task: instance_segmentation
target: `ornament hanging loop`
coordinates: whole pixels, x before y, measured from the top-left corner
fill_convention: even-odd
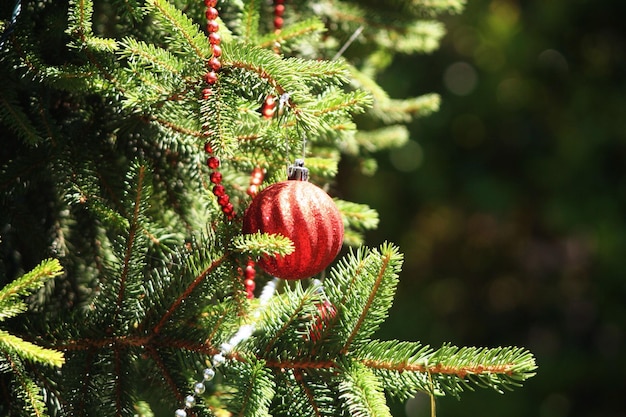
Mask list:
[[[288,166],[288,180],[308,181],[309,177],[309,171],[304,165],[304,159],[296,159],[293,165]]]

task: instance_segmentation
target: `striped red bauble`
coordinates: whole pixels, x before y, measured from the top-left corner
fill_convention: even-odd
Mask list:
[[[332,198],[319,187],[307,181],[308,173],[300,160],[291,168],[290,179],[270,185],[257,194],[246,211],[243,220],[243,232],[247,234],[258,232],[283,235],[294,243],[294,251],[286,256],[267,256],[260,259],[258,265],[268,273],[281,279],[294,280],[311,277],[322,271],[334,260],[342,246],[344,230],[342,217]]]

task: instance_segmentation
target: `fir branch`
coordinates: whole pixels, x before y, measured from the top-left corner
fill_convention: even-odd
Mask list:
[[[289,368],[284,368],[284,371],[275,372],[276,389],[275,402],[272,408],[273,415],[280,416],[319,417],[321,414],[317,405],[310,391],[302,383],[301,374]]]
[[[277,370],[285,369],[298,370],[298,371],[322,369],[331,370],[338,368],[337,362],[333,360],[312,359],[307,357],[296,360],[288,360],[290,359],[283,360],[279,359],[275,360],[269,360],[265,362],[267,367]]]
[[[400,266],[403,257],[394,246],[386,244],[381,246],[379,255],[375,252],[362,263],[363,268],[361,277],[355,275],[353,279],[359,279],[368,284],[368,294],[362,294],[367,296],[361,300],[361,310],[352,328],[341,349],[341,353],[347,353],[355,339],[369,336],[385,318],[392,302]],[[371,260],[376,260],[380,256],[380,265],[370,264]]]
[[[276,371],[275,376],[277,383],[277,395],[280,399],[271,410],[273,415],[306,417],[337,416],[344,415],[341,409],[341,404],[336,394],[338,385],[341,380],[341,374],[332,369],[286,369]]]
[[[182,54],[190,47],[197,62],[203,62],[210,54],[210,49],[205,35],[200,32],[195,24],[182,12],[165,0],[150,0],[146,3],[148,8],[155,18],[155,22],[161,26],[164,32],[168,34],[169,40],[179,47],[178,49]],[[187,54],[188,58],[192,57]]]
[[[40,288],[48,281],[62,274],[63,270],[58,260],[54,259],[49,259],[43,261],[33,269],[4,287],[0,291],[0,303],[5,306],[15,303],[19,305],[18,298],[28,295]]]
[[[379,218],[378,214],[375,210],[364,204],[355,203],[337,199],[334,200],[349,226],[363,230],[364,229],[375,229],[379,222]]]
[[[141,6],[142,1],[134,0],[112,0],[112,5],[114,6],[118,16],[125,19],[130,19],[131,23],[136,23],[132,20],[138,20],[144,15],[144,10]]]
[[[185,68],[184,62],[169,51],[152,44],[147,43],[130,37],[126,37],[121,42],[121,47],[118,54],[122,57],[137,61],[147,68],[177,75],[182,73]]]
[[[214,260],[202,273],[197,276],[185,290],[170,306],[153,329],[153,333],[158,334],[166,323],[167,323],[170,317],[179,307],[183,301],[189,297],[189,296],[203,280],[225,261],[226,257],[225,255]]]
[[[235,117],[232,113],[232,109],[235,108],[232,95],[227,95],[228,88],[225,84],[225,80],[222,80],[213,87],[213,94],[207,99],[202,101],[200,108],[201,123],[203,131],[202,136],[210,143],[212,148],[216,155],[230,155],[234,153],[235,139],[236,135],[233,130]]]
[[[42,69],[42,76],[47,83],[51,86],[58,89],[77,93],[83,93],[86,91],[102,91],[105,79],[101,78],[101,68],[91,64],[79,65],[81,66],[67,64],[62,67],[49,66]]]
[[[336,117],[340,115],[345,117],[341,120],[348,120],[348,112],[355,114],[364,111],[365,108],[371,106],[372,102],[371,96],[366,92],[359,90],[347,93],[337,91],[333,90],[329,90],[318,98],[316,103],[312,105],[314,117],[320,118],[320,125],[326,117]],[[331,127],[327,130],[339,130],[335,127]],[[320,130],[325,126],[319,126]]]
[[[386,126],[375,130],[361,130],[355,133],[355,139],[359,146],[369,152],[375,152],[386,149],[396,148],[400,148],[408,142],[409,138],[409,132],[405,125],[397,125]]]
[[[296,58],[282,59],[270,51],[243,44],[234,44],[223,47],[224,65],[254,73],[259,78],[266,81],[276,92],[277,97],[287,93],[289,97],[288,105],[297,116],[302,111],[298,106],[310,100],[311,86],[304,83],[306,80],[310,84],[314,85],[318,83],[326,85],[340,83],[346,80],[347,72],[343,65],[338,62],[305,60]]]
[[[454,375],[478,386],[491,388],[502,394],[502,389],[510,389],[515,386],[519,386],[521,382],[535,375],[536,366],[534,356],[525,349],[516,347],[481,348],[471,347],[460,347],[444,345],[432,355],[428,362],[428,373],[435,374]],[[443,379],[440,383],[445,390],[454,391],[457,387],[447,385],[447,380]]]
[[[293,373],[295,377],[296,382],[301,389],[308,403],[312,409],[313,415],[318,416],[322,416],[325,414],[322,408],[324,406],[320,402],[324,401],[324,397],[314,392],[313,387],[309,386],[305,380],[303,373],[299,370],[295,370]],[[286,414],[289,415],[290,413]]]
[[[34,145],[42,141],[42,136],[41,136],[24,111],[17,103],[14,91],[8,90],[2,88],[0,96],[0,120],[23,140],[30,145]]]
[[[135,244],[137,233],[140,228],[140,215],[142,208],[145,204],[146,194],[145,196],[147,186],[144,182],[147,174],[145,165],[141,165],[136,167],[134,194],[134,200],[132,216],[129,220],[129,227],[126,239],[126,246],[124,256],[122,263],[122,269],[119,278],[119,289],[117,297],[116,310],[116,317],[122,308],[123,303],[127,296],[126,289],[131,263],[135,250]],[[136,265],[131,266],[136,267]]]
[[[121,349],[113,349],[113,356],[112,360],[113,364],[113,375],[116,376],[113,382],[113,393],[115,413],[116,416],[122,416],[129,413],[125,412],[130,402],[125,399],[125,397],[129,396],[129,391],[125,389],[125,383],[128,374],[122,361],[126,355],[122,355]]]
[[[280,44],[282,48],[295,41],[302,41],[303,37],[320,34],[325,30],[325,25],[316,17],[297,22],[284,28],[278,33],[274,32],[264,36],[258,40],[257,45],[262,48],[273,48],[276,44]]]
[[[372,371],[365,366],[357,362],[342,363],[343,376],[342,381],[339,385],[339,398],[345,404],[350,416],[361,417],[391,417],[391,413],[387,405],[380,381]]]
[[[235,68],[249,71],[256,74],[258,78],[264,80],[277,91],[277,95],[280,96],[288,91],[289,87],[280,83],[279,76],[273,74],[273,69],[279,72],[282,65],[282,60],[272,52],[258,48],[251,48],[248,44],[223,45],[223,63]],[[303,86],[296,84],[292,84],[298,87],[299,92],[302,92]]]
[[[27,411],[31,416],[40,417],[44,417],[48,415],[45,406],[42,395],[39,388],[26,372],[23,365],[18,359],[5,353],[4,358],[9,365],[14,379],[11,387],[14,394],[21,404],[17,405],[14,410]]]
[[[171,120],[167,120],[153,115],[150,116],[144,116],[143,120],[155,123],[166,129],[185,135],[194,137],[199,138],[203,136],[203,133],[199,130],[194,129],[178,124]]]
[[[426,94],[416,97],[405,99],[391,99],[387,93],[369,76],[355,67],[347,64],[349,70],[351,75],[351,82],[354,87],[366,90],[372,95],[373,103],[369,113],[379,120],[386,124],[397,123],[406,123],[411,121],[415,117],[419,117],[426,116],[438,110],[440,103],[440,96],[437,94]]]
[[[0,330],[0,350],[4,352],[9,352],[22,358],[22,359],[54,367],[60,367],[64,362],[64,357],[63,353],[55,350],[43,348],[39,346],[24,340],[22,338],[12,335],[5,331]]]
[[[499,392],[503,389],[508,389],[533,376],[536,368],[534,358],[527,350],[514,347],[485,348],[467,347],[460,348],[455,346],[445,345],[435,351],[431,348],[418,343],[389,341],[373,341],[363,347],[355,354],[364,365],[377,371],[389,390],[400,398],[406,398],[413,390],[422,390],[435,395],[451,394],[457,396],[465,387],[470,389],[474,386],[491,388]]]
[[[260,11],[262,4],[262,2],[258,0],[251,0],[246,3],[243,10],[241,35],[243,39],[250,43],[255,43],[255,40],[258,36],[259,31]]]
[[[125,99],[123,103],[125,108],[136,108],[149,110],[149,109],[160,106],[164,102],[178,96],[181,88],[178,78],[174,78],[169,73],[162,76],[160,73],[147,71],[135,63],[131,62],[126,69],[128,79],[131,80],[132,85],[126,88]]]
[[[5,319],[13,317],[18,315],[28,310],[28,305],[24,302],[9,301],[11,302],[0,302],[0,321],[4,321]]]
[[[387,5],[377,10],[370,10],[362,5],[348,4],[342,2],[335,4],[335,10],[330,14],[332,19],[343,22],[349,22],[367,28],[364,32],[364,36],[372,43],[379,45],[388,51],[414,53],[419,52],[425,53],[432,52],[438,45],[441,38],[445,32],[441,23],[434,21],[417,20],[418,15],[426,15],[405,4],[400,5],[405,10],[399,10]],[[407,19],[408,15],[412,17]]]
[[[418,0],[420,1],[402,2],[397,2],[403,5],[402,11],[412,11],[417,14],[422,13],[431,16],[433,16],[444,13],[460,13],[465,6],[466,0]]]
[[[91,21],[93,12],[93,4],[91,0],[70,0],[68,12],[68,26],[65,32],[72,37],[82,42],[92,33],[91,25],[92,25]]]
[[[240,307],[238,301],[228,300],[211,306],[203,316],[201,322],[206,335],[203,345],[212,350],[212,354],[217,353],[219,349],[216,346],[220,345],[223,340],[230,336],[229,332],[231,328],[235,327],[240,321],[239,317],[234,314]]]
[[[153,346],[147,344],[146,351],[148,356],[160,372],[160,374],[164,380],[171,392],[173,392],[176,397],[177,401],[182,402],[184,398],[184,395],[171,372],[169,368],[165,363],[162,357],[160,352]]]
[[[234,249],[240,252],[256,258],[262,256],[273,256],[277,254],[281,256],[287,255],[293,252],[294,248],[293,242],[288,238],[278,234],[271,234],[258,232],[251,234],[239,235],[234,237],[232,243]]]
[[[235,391],[231,398],[229,398],[227,409],[232,413],[232,416],[243,417],[265,417],[269,416],[269,407],[274,396],[274,381],[270,372],[265,366],[263,362],[255,360],[251,362],[242,362],[236,363],[228,367],[225,376]]]
[[[310,172],[310,177],[321,177],[330,179],[335,177],[338,172],[338,166],[340,155],[335,150],[330,150],[325,156],[323,150],[319,150],[318,157],[306,157],[306,165]]]
[[[284,346],[290,346],[290,350],[297,352],[305,340],[301,336],[297,330],[300,329],[303,318],[307,316],[307,309],[310,309],[315,300],[319,300],[319,295],[310,288],[305,292],[298,281],[293,289],[286,289],[285,295],[280,297],[274,297],[270,302],[264,313],[265,318],[262,322],[264,334],[259,338],[259,349],[261,357],[265,360],[273,360],[276,356],[281,357],[285,354]]]
[[[85,45],[94,51],[113,52],[118,49],[119,46],[116,40],[110,39],[94,36],[90,36],[85,39]]]

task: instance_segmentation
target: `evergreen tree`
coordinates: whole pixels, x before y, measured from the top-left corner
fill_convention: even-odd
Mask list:
[[[431,94],[404,100],[391,99],[374,80],[396,53],[425,53],[435,49],[444,31],[438,15],[461,11],[463,0],[329,1],[222,1],[213,12],[212,1],[154,0],[73,0],[66,2],[35,0],[0,5],[0,127],[2,134],[0,181],[0,280],[0,318],[9,319],[0,334],[3,414],[16,415],[382,416],[390,414],[385,398],[404,400],[420,390],[433,396],[458,395],[465,389],[485,387],[500,391],[515,387],[535,373],[534,356],[523,348],[432,347],[416,342],[377,340],[375,334],[391,306],[403,258],[394,244],[363,248],[363,231],[377,226],[377,213],[365,205],[334,199],[345,225],[345,250],[321,280],[284,281],[253,269],[250,261],[294,253],[293,241],[278,234],[242,234],[242,217],[257,189],[284,179],[287,164],[304,156],[313,183],[331,190],[341,155],[351,155],[365,173],[376,171],[372,152],[407,141],[406,122],[436,110],[439,97]]]

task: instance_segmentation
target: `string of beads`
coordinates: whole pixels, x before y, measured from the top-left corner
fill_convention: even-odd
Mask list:
[[[256,286],[255,281],[256,271],[254,266],[255,264],[253,260],[248,260],[245,268],[240,273],[244,279],[244,286],[247,298],[250,299],[254,298],[254,291]],[[258,192],[259,187],[264,178],[264,171],[259,167],[255,167],[251,173],[249,186],[246,192],[250,197],[254,197]]]
[[[210,175],[210,181],[214,184],[212,190],[213,194],[217,197],[217,201],[226,217],[230,220],[234,219],[236,213],[233,205],[230,201],[230,198],[226,191],[226,189],[222,183],[223,175],[218,169],[220,165],[220,159],[214,155],[212,148],[207,141],[204,148],[206,153],[209,155],[206,162],[208,167],[213,170]]]
[[[193,393],[186,396],[184,400],[184,406],[175,411],[175,417],[187,417],[187,410],[195,407],[197,402],[196,397],[205,393],[206,385],[216,376],[216,369],[225,363],[227,354],[239,343],[249,338],[255,329],[252,325],[243,325],[231,339],[220,346],[220,352],[213,356],[211,360],[211,366],[204,369],[202,375],[202,380],[193,383]],[[202,97],[205,101],[210,98],[213,93],[212,87],[218,80],[217,72],[221,69],[221,38],[218,33],[219,27],[217,20],[219,13],[216,8],[218,0],[205,0],[208,38],[211,46],[212,56],[207,62],[208,71],[204,74],[204,80],[207,85],[202,91]],[[206,163],[211,170],[210,180],[214,185],[212,189],[223,212],[229,220],[235,219],[236,214],[233,206],[222,182],[223,176],[219,170],[220,160],[214,153],[210,143],[206,142],[204,146],[205,153],[208,155]],[[254,266],[254,261],[248,260],[242,271],[247,299],[254,298],[256,272]],[[259,307],[253,315],[257,318],[276,290],[278,279],[274,279],[266,283],[259,297]],[[258,189],[264,178],[264,172],[260,167],[255,167],[251,174],[249,187],[246,191],[249,196],[253,197],[258,193]],[[274,22],[275,32],[279,33],[283,26],[284,0],[276,0],[274,10]],[[271,118],[275,111],[276,104],[274,96],[269,96],[266,101],[271,109],[263,112],[264,117]]]
[[[239,343],[248,339],[253,333],[255,329],[253,324],[247,324],[240,327],[233,337],[220,346],[220,351],[211,358],[211,366],[204,369],[202,373],[202,380],[198,381],[193,384],[193,393],[186,396],[184,400],[184,406],[176,410],[174,414],[175,417],[187,417],[187,410],[195,407],[197,402],[196,397],[202,395],[206,390],[206,384],[215,378],[216,373],[216,369],[223,365],[227,360],[228,355]],[[259,297],[259,306],[255,311],[252,316],[256,319],[260,317],[263,310],[275,292],[278,284],[278,279],[274,278],[266,283]]]
[[[207,85],[202,92],[203,99],[208,99],[213,93],[212,87],[218,80],[218,72],[221,68],[220,58],[222,54],[221,43],[221,38],[219,34],[219,24],[217,20],[219,13],[216,8],[217,4],[217,0],[204,0],[206,8],[206,16],[207,22],[206,29],[208,34],[208,38],[211,48],[212,56],[207,62],[208,70],[204,76],[204,79]],[[212,190],[222,211],[229,220],[233,220],[236,215],[234,208],[226,189],[222,183],[223,176],[219,169],[220,165],[220,161],[218,157],[214,155],[211,145],[208,141],[203,148],[208,155],[206,164],[212,171],[210,175],[210,181],[214,184]],[[249,260],[245,268],[242,272],[244,279],[244,285],[247,298],[254,298],[255,281],[254,281],[256,273],[254,267],[254,262]],[[264,174],[260,168],[256,168],[252,171],[250,185],[247,191],[248,195],[252,196],[256,195],[259,186],[263,180]]]
[[[284,21],[283,16],[285,9],[284,0],[274,0],[274,18],[273,22],[274,26],[274,32],[277,34],[281,32],[283,25]]]
[[[274,32],[277,36],[281,32],[283,27],[284,21],[283,17],[285,10],[284,0],[274,0],[274,17],[273,22],[274,28]],[[272,118],[276,111],[276,98],[272,95],[268,95],[265,100],[263,104],[261,112],[263,117],[268,120]],[[279,54],[281,46],[279,42],[276,42],[273,48],[275,53]]]
[[[217,0],[203,0],[207,10],[205,13],[207,21],[206,29],[208,34],[208,39],[211,46],[211,56],[207,62],[207,71],[204,76],[204,80],[207,85],[202,91],[202,98],[205,100],[209,99],[213,93],[213,86],[217,83],[218,79],[217,73],[221,68],[221,63],[220,58],[222,54],[221,43],[221,38],[219,34],[219,25],[217,21],[219,13],[216,8],[217,4]],[[218,170],[220,166],[220,161],[218,157],[214,155],[213,149],[210,143],[206,141],[204,149],[208,156],[206,164],[212,171],[210,175],[210,180],[213,185],[212,192],[217,197],[217,201],[222,211],[229,220],[234,219],[236,213],[224,186],[222,184],[222,173]],[[208,135],[207,131],[204,135]]]

